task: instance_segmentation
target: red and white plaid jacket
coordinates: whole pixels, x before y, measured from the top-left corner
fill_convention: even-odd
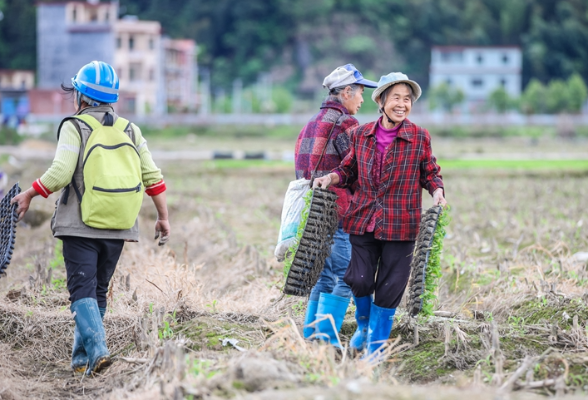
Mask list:
[[[376,139],[375,132],[377,121],[351,128],[349,132],[351,139],[351,150],[336,170],[341,179],[338,187],[348,187],[357,182],[351,203],[343,222],[345,232],[356,235],[364,234],[374,212],[376,219],[374,234],[376,239],[390,241],[416,241],[420,222],[422,205],[422,187],[432,195],[435,190],[443,187],[442,177],[431,147],[431,139],[427,130],[416,125],[406,119],[393,142],[388,147],[384,156],[379,187],[375,183],[373,177],[376,164]]]

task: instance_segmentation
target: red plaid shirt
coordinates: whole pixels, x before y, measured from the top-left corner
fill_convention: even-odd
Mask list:
[[[326,100],[322,105],[320,110],[304,127],[300,133],[295,148],[295,160],[296,178],[311,179],[311,175],[320,158],[326,145],[326,151],[317,170],[316,177],[322,177],[338,166],[349,151],[350,146],[349,129],[358,126],[358,122],[341,103]],[[330,189],[338,195],[337,203],[339,207],[339,218],[341,221],[347,210],[352,195],[350,190],[334,187]],[[332,128],[330,141],[326,142]]]
[[[372,216],[375,212],[376,221],[374,233],[376,239],[390,241],[416,241],[420,222],[422,205],[422,187],[432,195],[435,190],[443,187],[440,169],[432,152],[430,135],[427,130],[414,124],[407,119],[399,130],[398,135],[387,149],[383,159],[380,184],[376,184],[374,177],[376,162],[376,142],[375,131],[377,121],[355,127],[350,130],[351,148],[349,153],[338,168],[334,170],[340,176],[341,180],[338,186],[347,187],[357,182],[349,209],[343,221],[344,232],[357,235],[364,234]]]

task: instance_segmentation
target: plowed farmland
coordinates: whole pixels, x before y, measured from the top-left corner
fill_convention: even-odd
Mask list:
[[[116,361],[103,375],[91,378],[72,375],[69,365],[74,324],[69,308],[60,242],[52,238],[49,225],[56,194],[47,199],[35,198],[25,221],[18,226],[16,250],[7,275],[0,278],[0,399],[205,399],[237,398],[252,399],[334,399],[357,398],[388,399],[451,399],[459,397],[529,399],[552,395],[585,398],[588,388],[588,166],[578,149],[588,144],[575,142],[542,144],[541,153],[576,154],[572,161],[551,162],[521,140],[509,162],[481,154],[479,148],[499,154],[504,143],[479,140],[456,143],[436,138],[451,214],[441,262],[443,271],[433,318],[410,318],[403,305],[397,312],[386,361],[376,367],[319,343],[304,341],[300,333],[307,299],[280,295],[285,280],[281,265],[273,256],[284,192],[293,175],[293,163],[286,161],[242,160],[160,160],[167,185],[173,235],[168,245],[159,248],[153,240],[154,208],[146,198],[140,215],[141,242],[126,244],[111,286],[105,324],[109,348]],[[2,158],[2,166],[13,182],[26,187],[50,165],[50,160],[21,160]],[[354,307],[350,306],[341,332],[344,344],[355,330]],[[183,148],[183,141],[166,143],[167,151]],[[429,196],[424,196],[423,208],[433,204]],[[480,158],[456,158],[460,155],[479,154]]]

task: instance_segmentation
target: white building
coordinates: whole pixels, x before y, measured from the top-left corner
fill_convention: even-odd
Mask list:
[[[162,68],[161,24],[156,21],[142,21],[134,17],[126,17],[115,22],[113,28],[116,44],[116,50],[114,54],[114,66],[120,80],[121,92],[119,102],[124,112],[136,113],[137,115],[156,114],[162,114],[166,112],[165,99],[161,94],[165,91],[165,83]]]
[[[521,48],[515,46],[493,47],[445,46],[437,46],[432,48],[429,86],[434,87],[444,83],[456,88],[460,88],[465,95],[465,101],[467,109],[473,109],[478,105],[484,102],[495,89],[502,86],[511,97],[520,97],[522,88],[521,78],[522,58]]]

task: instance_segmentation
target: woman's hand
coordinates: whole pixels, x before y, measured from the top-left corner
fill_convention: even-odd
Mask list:
[[[439,188],[434,191],[433,196],[433,205],[435,206],[439,205],[443,207],[447,204],[446,199],[445,201],[444,195],[443,188]]]
[[[316,178],[315,178],[313,182],[313,189],[319,187],[323,189],[325,189],[332,185],[335,185],[339,183],[339,176],[334,173],[330,173],[322,177]]]
[[[159,239],[158,245],[161,246],[168,242],[170,235],[170,231],[171,231],[169,222],[170,221],[166,220],[157,219],[156,223],[155,224],[155,238],[153,239]]]
[[[32,198],[38,194],[32,187],[14,197],[11,201],[11,204],[17,204],[17,210],[18,218],[17,222],[22,220],[22,219],[29,208]]]
[[[171,231],[170,224],[168,218],[168,214],[166,196],[165,191],[159,194],[151,197],[152,200],[157,210],[158,216],[155,225],[155,239],[159,239],[159,246],[161,246],[168,242],[170,235]]]

